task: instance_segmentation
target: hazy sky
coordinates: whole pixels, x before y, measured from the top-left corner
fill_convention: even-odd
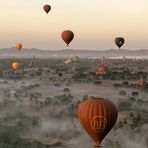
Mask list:
[[[49,0],[0,0],[0,48],[5,47],[10,47],[15,46],[16,42],[21,42],[24,47],[28,48],[53,49],[61,49],[65,48],[65,45],[61,38],[61,32],[67,29],[71,30],[75,33],[75,37],[71,44],[70,43],[70,48],[81,49],[105,49],[116,48],[113,41],[116,36],[120,36],[124,37],[126,41],[123,47],[125,49],[135,49],[148,48],[148,0]],[[44,4],[49,4],[52,8],[48,15],[44,12],[42,8]]]

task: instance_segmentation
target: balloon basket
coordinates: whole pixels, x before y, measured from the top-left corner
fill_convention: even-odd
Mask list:
[[[97,148],[101,148],[101,145],[96,145],[93,147]]]

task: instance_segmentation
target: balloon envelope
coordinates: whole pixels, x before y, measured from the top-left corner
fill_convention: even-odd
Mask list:
[[[20,65],[19,63],[15,62],[12,63],[12,68],[15,70],[19,69]]]
[[[74,37],[74,33],[73,32],[69,30],[66,30],[62,32],[61,36],[64,41],[67,45],[68,46],[71,41],[72,41]]]
[[[16,49],[20,51],[22,47],[22,44],[21,43],[17,43],[16,45]]]
[[[116,39],[114,40],[116,45],[117,45],[119,49],[122,45],[123,45],[125,41],[123,37],[116,37],[118,38],[114,38]]]
[[[78,109],[78,117],[80,121],[80,122],[83,127],[93,140],[97,147],[98,146],[99,146],[101,142],[108,133],[112,128],[117,120],[118,112],[114,104],[110,101],[106,99],[100,98],[92,98],[80,104],[79,108]]]
[[[48,13],[51,9],[51,6],[49,5],[44,5],[43,7],[44,11],[48,14]]]

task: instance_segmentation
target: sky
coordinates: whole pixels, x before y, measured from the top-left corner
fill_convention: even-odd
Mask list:
[[[66,48],[65,44],[61,38],[61,32],[68,29],[73,31],[75,35],[74,39],[70,44],[69,48],[76,49],[108,50],[109,49],[117,48],[114,42],[114,38],[120,36],[125,38],[125,43],[122,48],[125,49],[137,50],[138,49],[148,49],[148,0],[49,0],[1,0],[0,3],[0,48],[6,48],[13,47],[18,42],[22,43],[24,48],[36,48],[46,50],[51,50],[62,49]],[[48,15],[44,11],[42,6],[48,3],[52,8]]]

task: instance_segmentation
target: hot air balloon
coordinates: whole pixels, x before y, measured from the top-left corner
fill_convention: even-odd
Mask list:
[[[43,7],[44,11],[48,14],[48,13],[51,9],[51,6],[49,5],[44,5]]]
[[[13,62],[12,64],[12,68],[15,70],[19,69],[20,68],[20,64],[16,62]]]
[[[21,50],[22,46],[22,44],[21,43],[17,43],[16,46],[16,48],[19,52]]]
[[[62,32],[61,36],[64,41],[67,45],[68,46],[71,41],[72,41],[74,37],[74,33],[73,32],[69,30],[66,30]]]
[[[116,45],[117,45],[119,49],[120,49],[120,48],[124,43],[125,41],[123,37],[116,37],[118,38],[114,38],[116,39],[114,40]]]
[[[106,135],[107,135],[114,125],[117,119],[118,113],[118,112],[114,104],[110,101],[106,99],[100,98],[92,98],[88,100],[81,103],[78,109],[78,113],[77,114],[79,119],[82,126],[86,131],[95,143],[95,147],[101,147],[100,145],[102,140],[103,140]]]

